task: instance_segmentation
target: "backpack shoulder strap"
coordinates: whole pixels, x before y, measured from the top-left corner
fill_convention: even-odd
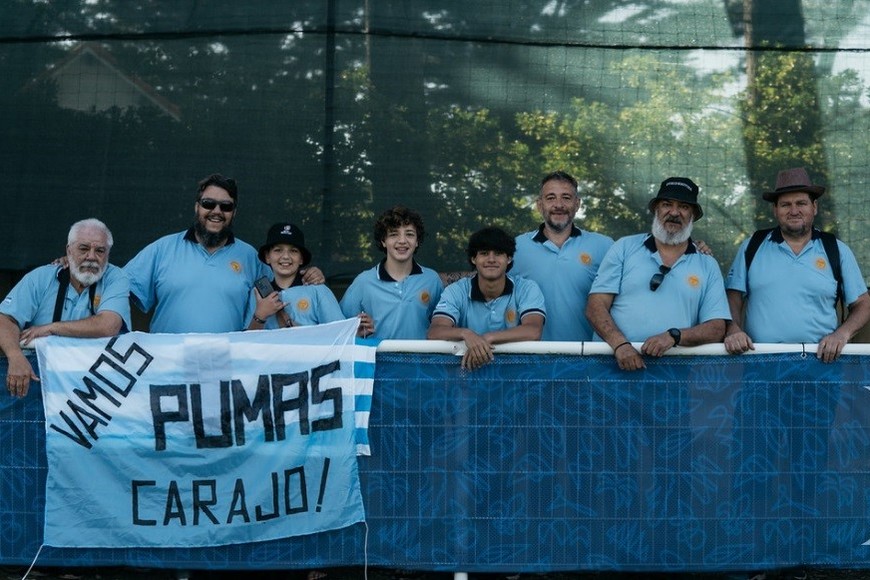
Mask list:
[[[819,231],[820,237],[831,268],[831,270],[837,284],[836,296],[835,301],[835,307],[838,301],[843,303],[845,309],[845,303],[843,286],[842,271],[840,260],[840,254],[836,236],[828,232]]]
[[[747,245],[744,256],[745,260],[746,278],[746,293],[748,296],[749,286],[748,282],[749,274],[749,270],[753,259],[761,244],[773,230],[773,228],[768,228],[755,231],[751,237]]]
[[[65,298],[70,282],[70,273],[68,268],[60,268],[56,275],[59,282],[52,322],[58,322],[61,320]]]
[[[66,294],[70,283],[70,273],[69,268],[60,268],[57,273],[59,284],[52,321],[57,322],[61,321]],[[95,297],[97,284],[95,283],[90,285],[88,289],[89,297],[89,310],[91,315],[95,315]]]

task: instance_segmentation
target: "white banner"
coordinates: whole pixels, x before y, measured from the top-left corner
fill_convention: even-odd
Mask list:
[[[184,547],[260,541],[339,528],[365,520],[356,465],[356,451],[367,453],[367,424],[373,383],[375,347],[355,345],[356,318],[329,324],[270,331],[181,335],[130,333],[111,339],[77,339],[50,337],[37,341],[45,411],[48,470],[46,489],[45,543],[52,546],[79,547]]]

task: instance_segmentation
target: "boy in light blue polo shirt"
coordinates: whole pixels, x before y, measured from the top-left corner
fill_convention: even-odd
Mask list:
[[[425,338],[432,312],[441,295],[443,287],[440,278],[436,272],[417,263],[414,257],[425,236],[425,231],[421,215],[403,206],[394,206],[380,215],[374,226],[374,240],[380,250],[385,253],[385,258],[376,266],[359,274],[348,288],[341,301],[341,307],[345,317],[360,316],[359,336],[380,339],[396,339],[421,340]]]
[[[473,370],[493,360],[493,345],[511,342],[540,340],[546,316],[544,298],[537,284],[529,279],[508,277],[506,273],[511,267],[516,246],[514,238],[499,228],[487,227],[471,235],[467,250],[469,261],[477,273],[471,278],[464,278],[447,287],[435,309],[427,337],[431,339],[464,341],[467,348],[462,360],[462,367]]]
[[[305,244],[304,234],[300,228],[291,223],[278,223],[270,227],[265,244],[260,247],[258,254],[260,260],[271,268],[274,275],[271,285],[271,291],[263,298],[256,289],[256,308],[249,329],[274,329],[295,326],[315,325],[345,319],[335,297],[329,288],[324,285],[303,285],[301,269],[310,263],[312,256]]]

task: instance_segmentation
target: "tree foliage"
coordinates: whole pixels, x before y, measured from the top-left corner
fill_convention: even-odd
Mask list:
[[[700,184],[705,216],[696,229],[725,265],[739,242],[758,225],[769,224],[769,207],[757,199],[784,166],[807,165],[820,181],[862,183],[868,160],[866,86],[855,73],[831,74],[832,58],[822,55],[827,74],[818,79],[818,65],[795,31],[790,49],[753,52],[754,73],[748,80],[736,59],[719,68],[704,66],[734,52],[723,4],[661,0],[536,0],[483,11],[471,3],[446,0],[420,8],[412,3],[337,2],[333,21],[318,1],[232,3],[14,0],[0,32],[44,39],[23,44],[8,41],[0,51],[4,128],[0,151],[8,193],[17,197],[0,230],[7,247],[21,248],[22,232],[45,232],[26,254],[11,250],[3,267],[21,267],[57,254],[44,248],[84,210],[122,227],[114,256],[122,262],[150,239],[188,225],[194,183],[205,174],[219,170],[238,178],[242,193],[237,231],[256,246],[272,222],[288,220],[303,226],[317,263],[329,273],[350,275],[381,256],[370,241],[373,218],[391,204],[404,203],[423,212],[429,234],[420,259],[438,268],[464,267],[463,249],[469,233],[491,223],[516,233],[534,228],[538,220],[533,203],[542,174],[564,168],[581,180],[582,226],[616,237],[648,229],[647,203],[664,177],[684,174]],[[37,84],[82,42],[94,42],[113,57],[112,71],[151,89],[180,109],[180,122],[149,108],[85,112],[57,108],[51,83]],[[803,30],[802,2],[791,0],[785,17],[758,0],[754,31],[772,36],[785,30],[776,19],[788,18],[788,30]],[[69,210],[61,200],[53,214],[36,218],[39,197],[87,199]],[[724,50],[687,51],[689,45],[718,43]],[[838,194],[822,208],[846,212]],[[847,14],[860,15],[867,0],[854,0]],[[846,38],[848,22],[837,27],[836,38]],[[45,40],[59,34],[75,38],[54,43]],[[815,5],[813,13],[841,12]]]

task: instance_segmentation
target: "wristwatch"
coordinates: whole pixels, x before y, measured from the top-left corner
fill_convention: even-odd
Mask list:
[[[670,328],[667,332],[671,337],[674,341],[674,346],[679,346],[681,339],[681,331],[677,328]]]

